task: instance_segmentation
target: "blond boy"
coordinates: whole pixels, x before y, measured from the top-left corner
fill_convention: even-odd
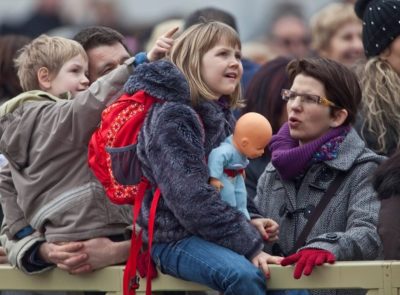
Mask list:
[[[88,90],[89,82],[87,77],[88,61],[85,51],[78,42],[59,37],[50,37],[42,35],[24,47],[16,62],[21,85],[26,92],[12,99],[0,108],[0,152],[5,155],[9,163],[9,177],[1,179],[3,189],[6,183],[9,188],[5,194],[2,190],[2,203],[9,238],[19,239],[36,231],[44,235],[45,239],[50,242],[60,242],[90,239],[96,237],[112,236],[121,241],[126,226],[130,224],[130,214],[127,208],[111,204],[105,196],[101,186],[94,177],[86,164],[87,144],[91,134],[99,122],[102,110],[116,95],[123,83],[94,83]],[[113,72],[107,81],[121,80],[117,76],[127,77],[126,70]]]

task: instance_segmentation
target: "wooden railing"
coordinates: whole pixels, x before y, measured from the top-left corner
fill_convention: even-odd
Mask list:
[[[268,288],[273,290],[282,289],[350,289],[359,288],[368,290],[370,294],[389,295],[398,295],[400,288],[400,261],[364,261],[360,262],[338,262],[332,265],[317,267],[309,277],[303,277],[299,280],[295,280],[292,275],[294,267],[283,267],[275,265],[270,265],[271,277],[268,282]],[[55,269],[42,274],[29,276],[8,265],[0,265],[0,290],[25,290],[48,291],[101,291],[106,292],[110,295],[122,295],[122,288],[123,266],[112,266],[84,275],[71,275],[59,269]],[[210,289],[201,285],[177,279],[167,275],[160,274],[158,278],[153,280],[152,287],[153,292],[164,291],[205,291]],[[142,279],[137,294],[144,294],[145,279]]]

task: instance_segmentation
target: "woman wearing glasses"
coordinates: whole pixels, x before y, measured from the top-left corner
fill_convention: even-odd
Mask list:
[[[279,243],[268,247],[267,251],[286,256],[281,265],[295,264],[294,276],[297,280],[302,274],[309,275],[316,264],[320,265],[326,262],[332,263],[336,260],[374,260],[382,248],[376,230],[379,208],[379,204],[369,179],[370,174],[384,158],[368,150],[352,126],[361,97],[361,91],[355,75],[345,66],[331,60],[320,58],[307,58],[291,61],[287,68],[292,87],[282,91],[282,97],[287,103],[288,120],[271,140],[270,146],[272,158],[259,180],[255,201],[261,214],[277,221],[280,227]],[[299,238],[307,223],[314,218],[316,222],[302,243]],[[319,204],[324,197],[329,200],[324,210],[320,210]],[[321,212],[320,216],[315,217],[317,211]]]

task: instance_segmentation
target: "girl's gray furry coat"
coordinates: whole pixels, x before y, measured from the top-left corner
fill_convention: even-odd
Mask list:
[[[138,155],[142,164],[143,173],[154,185],[159,187],[162,194],[157,209],[154,234],[154,243],[176,242],[192,234],[230,249],[249,258],[255,256],[263,247],[263,242],[260,235],[241,212],[222,201],[219,194],[208,182],[209,175],[206,163],[206,158],[210,151],[221,143],[228,135],[232,133],[235,120],[228,106],[221,101],[202,100],[199,104],[193,107],[190,100],[189,86],[181,72],[170,62],[164,60],[139,66],[127,82],[124,90],[129,93],[142,90],[163,101],[153,105],[148,114],[138,139]],[[145,231],[145,240],[149,213],[152,197],[149,193],[144,200],[138,223]]]

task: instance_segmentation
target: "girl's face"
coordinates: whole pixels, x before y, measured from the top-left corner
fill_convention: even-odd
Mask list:
[[[210,89],[215,95],[216,100],[223,95],[229,95],[233,93],[238,86],[243,73],[243,69],[241,61],[241,52],[238,46],[232,47],[222,39],[217,44],[204,54],[201,61],[201,75],[203,80]]]
[[[50,82],[50,88],[45,90],[48,92],[56,96],[58,96],[66,92],[70,92],[74,96],[78,92],[87,89],[89,85],[89,81],[87,77],[88,69],[88,62],[83,56],[79,54],[68,61],[63,65],[55,77],[52,78]]]
[[[331,115],[329,106],[316,103],[306,99],[306,97],[302,97],[302,94],[309,95],[316,95],[322,97],[326,97],[325,87],[320,81],[312,77],[300,74],[295,77],[292,86],[290,90],[300,94],[287,102],[288,122],[291,136],[299,141],[301,145],[317,139],[328,131],[330,127],[334,127],[334,119]]]
[[[335,33],[332,37],[330,41],[329,48],[321,53],[326,57],[348,66],[350,66],[355,63],[358,59],[362,58],[364,53],[363,51],[362,36],[362,25],[357,22],[349,22],[342,25]]]

